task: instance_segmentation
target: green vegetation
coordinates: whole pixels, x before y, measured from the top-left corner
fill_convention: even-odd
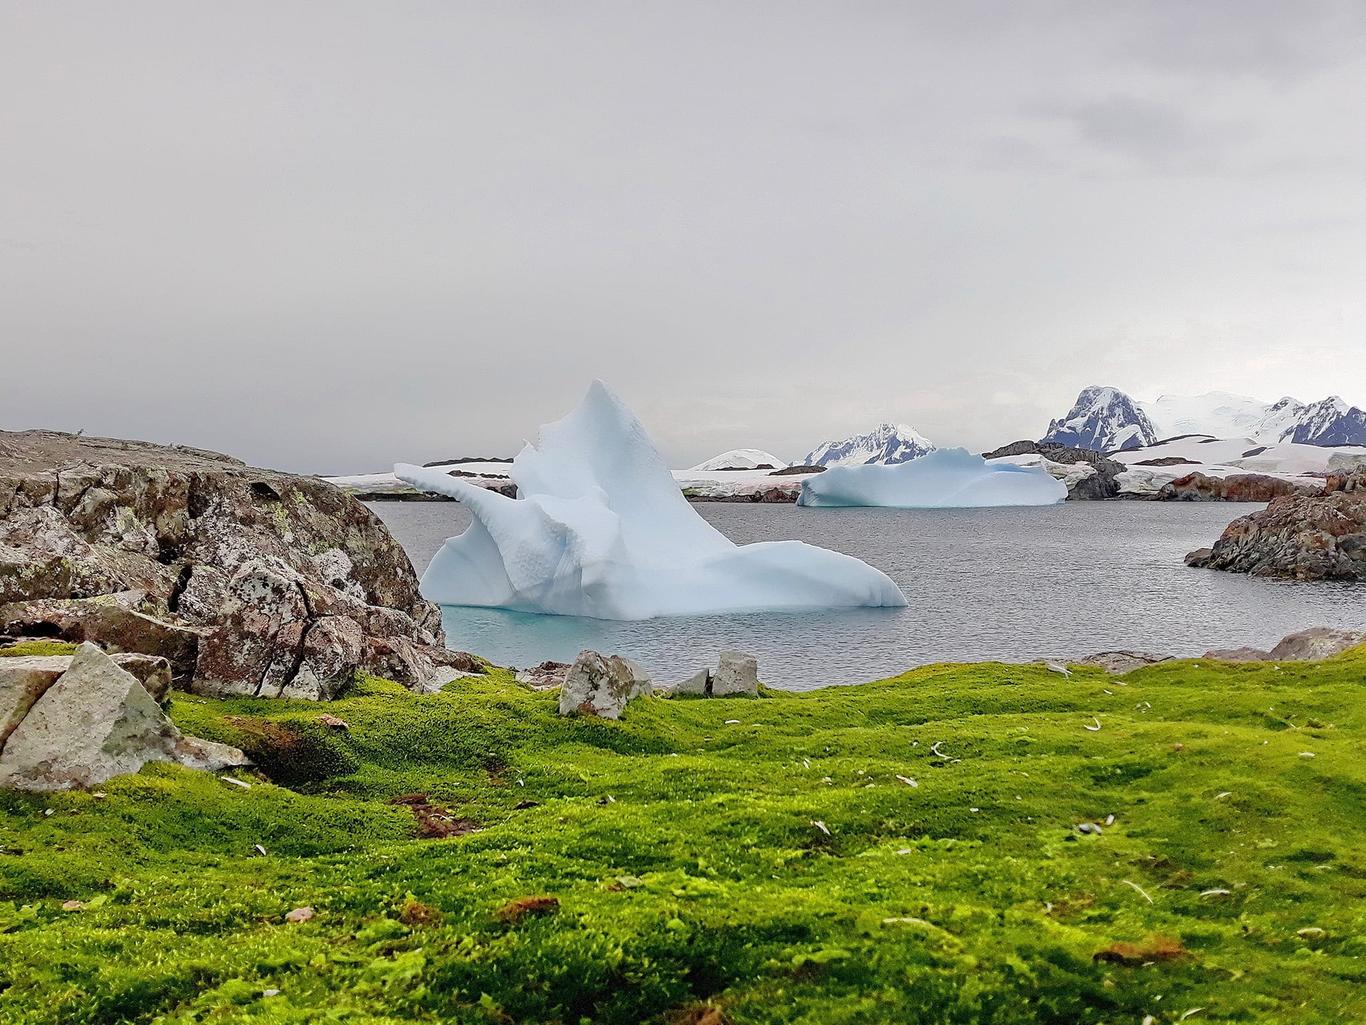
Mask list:
[[[25,640],[0,647],[0,657],[48,656],[55,655],[67,655],[75,652],[77,645],[71,642],[55,640]]]
[[[1240,666],[1169,662],[1120,678],[1081,668],[1068,680],[1037,666],[930,666],[881,683],[748,700],[640,700],[621,722],[558,719],[552,695],[528,693],[501,671],[424,698],[372,679],[334,705],[174,698],[172,715],[187,732],[245,746],[271,775],[237,773],[250,789],[176,767],[155,766],[90,793],[0,797],[0,1021],[34,1023],[186,1022],[751,1023],[1002,1023],[1345,1022],[1366,1020],[1366,648],[1324,663]],[[315,909],[308,921],[286,921],[295,908]]]

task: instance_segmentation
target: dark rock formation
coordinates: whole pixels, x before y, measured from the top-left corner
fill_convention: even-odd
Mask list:
[[[217,453],[172,446],[35,431],[0,434],[0,602],[0,632],[96,641],[112,649],[162,655],[172,663],[179,685],[203,693],[331,697],[363,669],[419,688],[453,675],[461,656],[445,651],[439,609],[419,597],[417,580],[407,556],[375,516],[353,497],[316,478],[257,469]]]
[[[1039,455],[1051,462],[1065,464],[1085,463],[1093,467],[1095,472],[1070,482],[1068,500],[1102,500],[1117,497],[1120,492],[1116,477],[1125,471],[1125,466],[1097,451],[1051,443],[1020,440],[983,454],[984,459],[1031,454]]]
[[[1194,501],[1269,502],[1282,496],[1322,494],[1323,487],[1297,485],[1284,479],[1261,474],[1231,474],[1221,478],[1196,471],[1174,479],[1162,486],[1155,498],[1164,501]]]
[[[1366,469],[1328,476],[1324,493],[1316,495],[1293,494],[1275,499],[1264,509],[1233,521],[1211,549],[1200,549],[1186,556],[1186,565],[1259,575],[1312,579],[1366,580]]]

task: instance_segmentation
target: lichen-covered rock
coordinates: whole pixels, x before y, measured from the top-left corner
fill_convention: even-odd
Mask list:
[[[560,692],[559,711],[561,715],[586,715],[617,720],[630,700],[652,693],[652,686],[648,674],[636,662],[614,655],[606,657],[586,649],[578,657],[570,669]]]
[[[251,468],[225,455],[180,447],[36,431],[0,434],[0,601],[13,629],[0,622],[0,630],[99,642],[105,646],[164,655],[172,661],[178,681],[201,693],[332,697],[361,669],[421,689],[452,677],[438,608],[422,599],[409,559],[376,516],[352,497],[320,479]],[[141,621],[82,607],[52,606],[49,601],[93,599],[120,592],[137,598],[117,603],[126,611],[188,631],[183,637],[145,636],[134,645],[126,636]]]
[[[737,651],[722,651],[719,657],[718,667],[711,680],[710,695],[714,697],[737,695],[758,695],[758,667],[757,658]]]
[[[0,658],[0,749],[9,734],[31,707],[61,675],[70,668],[73,655],[36,655]],[[114,663],[135,677],[159,704],[167,699],[172,682],[170,662],[164,658],[136,653],[121,653],[110,656]]]
[[[1311,579],[1366,580],[1366,484],[1366,475],[1359,471],[1355,474],[1330,476],[1324,495],[1289,495],[1275,499],[1266,508],[1232,521],[1211,549],[1198,550],[1186,556],[1186,565],[1259,575]]]
[[[32,702],[0,746],[0,788],[45,791],[93,786],[119,774],[135,772],[150,761],[176,761],[199,768],[218,769],[247,764],[247,758],[237,749],[181,735],[143,684],[92,643],[83,643],[71,657],[69,667]]]

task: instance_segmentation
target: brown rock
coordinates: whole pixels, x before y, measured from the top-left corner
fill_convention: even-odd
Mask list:
[[[1330,479],[1327,492],[1321,495],[1294,494],[1275,499],[1264,509],[1232,521],[1207,555],[1201,549],[1186,556],[1186,565],[1259,575],[1312,579],[1366,580],[1366,490],[1358,489],[1355,476],[1345,475]]]

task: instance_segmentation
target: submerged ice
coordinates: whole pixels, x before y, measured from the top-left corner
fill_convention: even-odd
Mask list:
[[[898,508],[956,508],[1052,505],[1067,499],[1067,487],[1041,469],[989,462],[963,449],[941,449],[905,463],[888,465],[876,464],[835,467],[803,481],[797,504],[810,507],[872,506]]]
[[[605,385],[595,381],[580,406],[561,420],[543,427],[537,442],[522,449],[509,470],[519,492],[515,500],[449,476],[445,471],[399,463],[394,474],[415,487],[459,499],[474,516],[465,533],[447,540],[422,577],[422,595],[439,604],[497,607],[529,612],[628,620],[667,616],[776,609],[906,605],[905,599],[889,577],[858,559],[791,540],[737,546],[699,516],[689,504],[640,422]]]

